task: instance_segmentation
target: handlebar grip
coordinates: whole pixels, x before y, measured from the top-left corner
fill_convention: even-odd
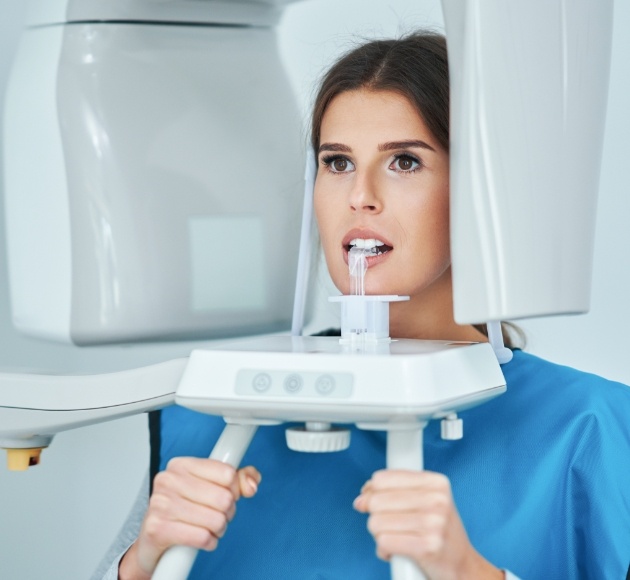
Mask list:
[[[210,455],[210,459],[218,460],[238,468],[243,457],[257,429],[256,425],[227,424]],[[198,549],[185,546],[173,546],[164,552],[152,576],[152,580],[186,580],[197,556]]]
[[[426,423],[411,424],[407,427],[398,427],[387,432],[387,468],[392,469],[423,470],[423,429]],[[401,556],[393,556],[391,560],[391,574],[392,580],[426,580],[425,576],[411,559]]]

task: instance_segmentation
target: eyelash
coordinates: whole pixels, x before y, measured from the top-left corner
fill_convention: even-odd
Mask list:
[[[423,168],[423,164],[421,160],[415,156],[408,153],[395,154],[393,161],[387,166],[389,167],[404,158],[411,160],[418,164],[412,169],[406,170],[398,169],[394,169],[397,173],[406,174],[412,174]],[[330,173],[335,174],[345,173],[346,172],[334,171],[331,167],[332,163],[338,160],[346,160],[350,163],[352,163],[345,155],[329,155],[321,158],[321,163]]]
[[[393,160],[388,167],[394,164],[404,158],[409,159],[413,162],[417,164],[413,169],[406,170],[398,169],[394,170],[399,173],[406,174],[412,174],[419,170],[423,169],[423,165],[421,160],[415,156],[408,153],[402,153],[394,156]]]
[[[334,171],[331,167],[332,163],[338,160],[348,160],[346,156],[340,155],[329,155],[321,158],[321,163],[326,167],[327,171],[333,174],[339,174],[344,172]]]

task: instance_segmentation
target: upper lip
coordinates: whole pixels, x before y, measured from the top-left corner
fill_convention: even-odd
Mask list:
[[[347,233],[344,237],[342,241],[342,246],[347,249],[351,241],[358,238],[361,239],[374,239],[382,241],[386,246],[393,247],[393,244],[385,237],[371,229],[355,228]]]

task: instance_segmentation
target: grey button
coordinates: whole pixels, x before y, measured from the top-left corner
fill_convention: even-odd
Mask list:
[[[303,380],[301,376],[297,374],[291,374],[287,376],[284,382],[284,389],[290,393],[296,393],[301,390],[303,384]]]
[[[272,380],[269,374],[265,373],[259,373],[254,377],[252,381],[252,385],[255,390],[259,392],[263,392],[269,389],[272,383]]]
[[[335,379],[330,375],[321,375],[317,380],[315,385],[316,389],[319,393],[323,395],[327,395],[331,393],[335,388]]]

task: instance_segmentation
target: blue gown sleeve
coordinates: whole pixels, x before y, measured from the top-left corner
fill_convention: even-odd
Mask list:
[[[607,398],[593,397],[591,401],[592,411],[582,420],[583,430],[570,469],[570,498],[573,506],[568,515],[573,519],[576,557],[580,577],[622,579],[626,576],[630,559],[630,388],[621,384],[599,381],[595,388],[607,389]]]

